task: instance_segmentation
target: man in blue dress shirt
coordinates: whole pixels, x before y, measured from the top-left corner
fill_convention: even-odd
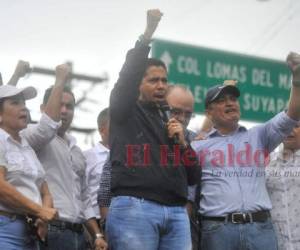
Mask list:
[[[200,209],[202,228],[202,250],[236,250],[240,249],[255,250],[277,250],[277,242],[270,216],[271,203],[265,185],[265,169],[268,159],[268,153],[274,150],[291,131],[300,118],[300,55],[291,52],[287,58],[287,62],[293,75],[292,82],[290,101],[286,112],[281,112],[265,123],[248,130],[238,124],[240,117],[240,108],[238,100],[240,93],[239,89],[234,86],[217,85],[208,90],[205,101],[206,115],[212,122],[213,128],[207,135],[205,140],[195,141],[192,146],[197,153],[202,167],[202,177]]]

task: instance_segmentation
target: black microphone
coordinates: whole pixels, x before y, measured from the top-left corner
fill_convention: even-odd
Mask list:
[[[171,118],[171,111],[170,107],[167,102],[162,102],[158,104],[159,108],[159,109],[161,113],[161,117],[164,123],[167,124],[168,122]],[[179,136],[176,132],[176,134],[174,134],[173,139],[175,144],[179,144]]]
[[[161,110],[162,114],[162,118],[165,123],[169,123],[168,122],[171,118],[171,113],[170,108],[167,102],[161,102],[159,105],[159,109]]]

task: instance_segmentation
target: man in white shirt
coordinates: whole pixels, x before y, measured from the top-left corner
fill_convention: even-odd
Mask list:
[[[48,228],[48,249],[51,250],[81,250],[86,249],[83,231],[83,222],[93,237],[96,249],[108,249],[95,219],[95,214],[92,207],[91,199],[89,189],[87,185],[85,172],[86,168],[86,163],[85,158],[81,150],[76,144],[76,139],[67,133],[74,116],[75,99],[73,94],[69,87],[64,87],[61,103],[61,108],[60,112],[61,118],[61,126],[57,131],[57,133],[50,143],[42,146],[37,150],[37,154],[46,172],[46,179],[48,183],[50,191],[53,197],[54,206],[59,212],[59,219],[51,222]],[[43,110],[44,104],[46,103],[51,92],[51,88],[46,90],[41,108]]]
[[[91,192],[92,204],[94,211],[98,220],[100,219],[100,215],[99,208],[97,201],[97,193],[104,164],[109,154],[108,144],[109,128],[109,113],[108,108],[104,108],[99,114],[97,118],[98,131],[101,136],[102,141],[98,142],[94,147],[84,152],[84,156],[86,157],[87,165],[86,171],[87,183],[89,187]]]

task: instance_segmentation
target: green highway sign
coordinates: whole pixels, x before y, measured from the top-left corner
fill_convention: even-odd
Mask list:
[[[242,119],[259,122],[263,122],[269,119],[285,108],[289,97],[291,75],[288,68],[284,62],[275,60],[228,52],[224,51],[193,46],[184,44],[161,40],[154,40],[152,47],[152,56],[160,59],[165,62],[168,68],[168,78],[170,83],[187,85],[193,93],[195,98],[195,113],[203,113],[204,109],[204,99],[208,88],[225,80],[230,79],[238,80],[238,86],[241,91],[240,104],[241,105]]]

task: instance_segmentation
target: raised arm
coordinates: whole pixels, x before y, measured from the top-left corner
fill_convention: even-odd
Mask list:
[[[151,41],[152,36],[156,29],[161,18],[162,14],[157,8],[152,10],[148,10],[147,15],[147,23],[144,34],[140,38],[140,40],[136,43],[135,48],[128,51],[125,62],[120,72],[118,80],[113,89],[110,98],[110,108],[111,118],[115,120],[120,122],[128,117],[128,113],[131,111],[137,100],[139,95],[139,86],[141,82],[144,75],[148,56],[150,49],[149,44]]]
[[[44,106],[44,111],[51,119],[55,121],[59,121],[60,119],[60,114],[61,102],[63,91],[64,88],[70,75],[71,70],[69,65],[67,64],[61,64],[63,65],[58,65],[56,68],[56,80],[48,100],[45,107]]]
[[[16,86],[20,78],[24,77],[26,74],[30,72],[30,66],[29,62],[25,61],[19,60],[16,67],[14,72],[9,81],[7,84],[10,85]]]
[[[61,101],[64,88],[69,76],[70,72],[70,68],[67,64],[63,64],[56,67],[56,80],[48,100],[46,104],[42,104],[41,108],[43,113],[47,115],[43,115],[37,125],[30,126],[21,132],[22,134],[27,140],[32,148],[36,151],[40,149],[45,145],[50,142],[55,135],[59,126],[60,117]]]
[[[286,60],[289,67],[292,73],[292,85],[290,97],[287,114],[291,118],[295,120],[299,120],[300,118],[300,55],[296,53],[292,52],[288,55],[288,56]]]

